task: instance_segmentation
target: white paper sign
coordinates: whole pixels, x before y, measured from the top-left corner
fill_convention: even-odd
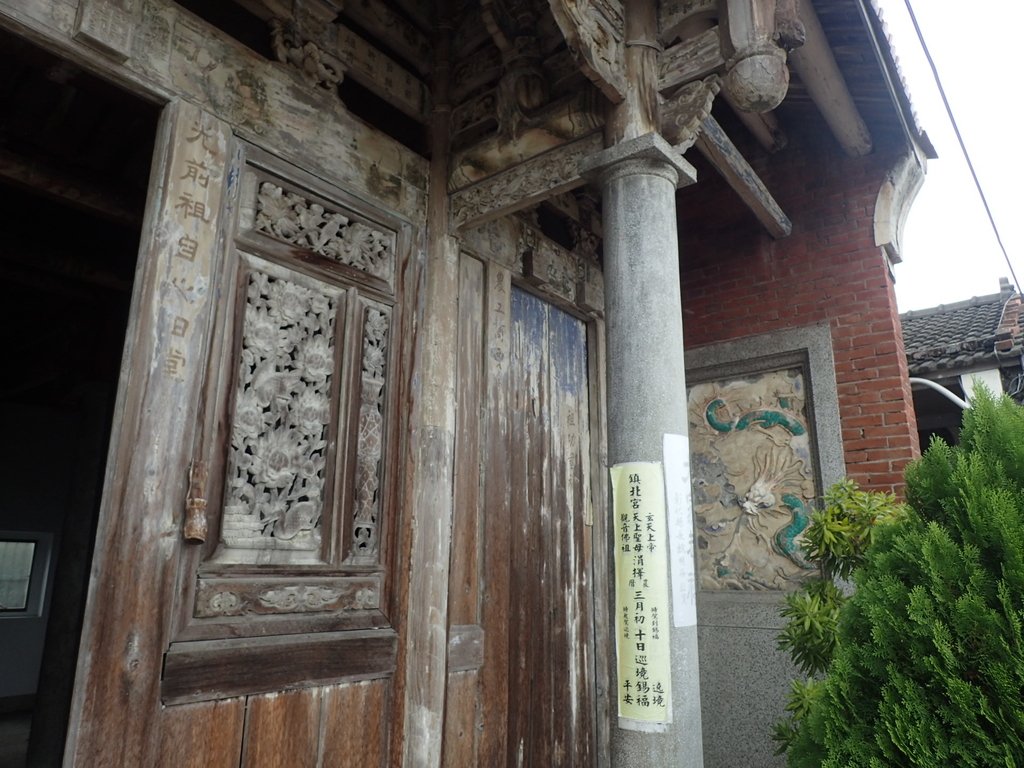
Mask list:
[[[669,535],[673,624],[677,627],[688,627],[697,625],[696,594],[696,580],[693,543],[694,539],[692,516],[691,481],[689,458],[689,444],[687,435],[665,434],[663,440],[666,499]]]

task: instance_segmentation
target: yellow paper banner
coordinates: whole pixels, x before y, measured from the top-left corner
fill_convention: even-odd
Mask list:
[[[638,721],[637,726],[671,723],[671,695],[669,580],[668,566],[669,548],[667,533],[663,469],[660,462],[634,462],[614,465],[610,470],[612,488],[615,541],[616,601],[616,642],[618,681],[618,712],[621,719]],[[620,722],[621,727],[630,727],[629,723]]]

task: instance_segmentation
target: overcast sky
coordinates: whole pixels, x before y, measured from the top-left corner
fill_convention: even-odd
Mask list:
[[[1018,0],[910,0],[916,16],[1017,276],[1024,281],[1024,195],[1017,188],[1024,176],[1021,97],[1024,92],[1017,66],[1023,45],[1019,34],[1024,25],[1024,2]],[[989,223],[907,12],[905,0],[878,0],[920,123],[931,139],[940,157],[928,163],[926,180],[911,209],[902,244],[903,263],[895,268],[897,297],[901,313],[997,292],[1000,276],[1012,277]]]

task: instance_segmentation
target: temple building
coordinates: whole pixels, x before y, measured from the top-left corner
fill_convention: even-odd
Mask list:
[[[557,766],[759,768],[781,764],[770,738],[794,672],[775,647],[781,596],[808,576],[800,536],[823,489],[847,475],[865,487],[900,491],[903,467],[920,451],[893,281],[902,225],[934,151],[915,117],[881,19],[869,0],[0,0],[0,193],[6,224],[0,250],[9,361],[2,389],[5,500],[0,505],[0,721],[22,725],[20,766],[546,768]]]

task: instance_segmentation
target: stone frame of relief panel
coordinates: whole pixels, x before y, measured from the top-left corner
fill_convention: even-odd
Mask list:
[[[735,726],[726,738],[712,727],[704,727],[704,754],[720,760],[736,753],[736,743],[744,744],[744,755],[755,756],[753,764],[769,766],[782,765],[772,754],[774,747],[769,738],[773,724],[782,718],[791,681],[799,675],[786,653],[777,649],[777,638],[784,624],[780,613],[786,592],[727,589],[697,589],[701,703],[703,723],[731,722]],[[797,367],[802,368],[809,393],[805,401],[811,435],[817,450],[819,488],[826,488],[845,475],[838,400],[830,327],[826,323],[753,336],[685,351],[688,383],[726,380],[753,372]]]
[[[197,452],[208,467],[207,540],[190,548],[183,559],[168,669],[191,664],[219,642],[217,653],[244,653],[257,638],[304,635],[321,639],[332,634],[366,644],[366,630],[384,631],[393,647],[383,663],[359,677],[390,675],[394,646],[388,609],[397,476],[397,402],[403,316],[401,274],[412,244],[412,225],[241,142],[231,173],[238,173],[233,226],[225,238],[218,306],[209,354],[206,412],[198,414],[204,430]],[[175,680],[171,702],[231,695],[232,686],[206,696]],[[303,673],[316,680],[315,668]]]
[[[798,586],[803,577],[798,548],[786,556],[785,543],[793,545],[799,516],[810,514],[810,506],[823,491],[845,474],[831,336],[826,324],[744,338],[686,351],[687,399],[691,427],[691,465],[693,469],[697,572],[701,577],[699,595],[706,605],[718,596],[759,595],[774,602],[784,590]],[[722,509],[723,524],[749,528],[748,545],[764,547],[765,568],[773,571],[780,565],[787,571],[782,581],[730,573],[722,553],[715,553],[723,562],[716,567],[701,551],[711,552],[710,534],[701,542],[700,499],[720,486],[729,490],[730,497],[735,514]],[[729,467],[721,477],[698,477],[699,467],[709,462],[695,455],[704,431],[721,433],[720,444],[730,439],[750,443],[737,447],[740,453],[750,454],[750,467]],[[797,403],[784,396],[783,408],[761,400],[746,402],[761,384],[773,390],[795,390]],[[719,390],[736,393],[737,403],[727,404],[713,393]],[[762,529],[770,516],[777,517],[780,529],[768,535]],[[694,392],[702,394],[701,403],[690,403]],[[704,424],[694,426],[697,416]],[[784,536],[789,527],[794,536]]]

